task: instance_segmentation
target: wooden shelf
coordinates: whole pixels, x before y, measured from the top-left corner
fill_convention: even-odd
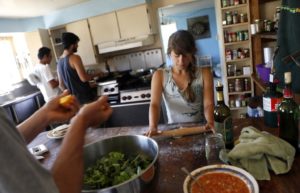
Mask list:
[[[239,110],[247,108],[247,106],[242,106],[244,107],[231,107],[230,110]]]
[[[240,23],[228,25],[223,25],[223,27],[224,29],[229,28],[243,26],[247,26],[251,23],[247,22],[242,22],[244,23]]]
[[[235,92],[228,92],[228,95],[238,95],[251,94],[252,92],[250,89],[249,91]]]
[[[255,38],[257,37],[263,39],[277,40],[277,33],[275,32],[262,32],[264,33],[261,33],[257,34],[251,36]]]
[[[228,63],[241,62],[246,61],[250,59],[249,57],[246,58],[233,60],[229,60],[225,62]]]
[[[227,76],[228,79],[232,79],[241,78],[249,78],[252,76],[250,75],[241,75],[237,76]]]
[[[239,41],[227,43],[224,43],[225,46],[233,45],[244,44],[250,43],[249,42],[249,40],[245,40],[243,41]]]
[[[228,10],[235,9],[243,7],[246,7],[247,6],[247,2],[246,4],[242,4],[231,6],[229,6],[221,8],[221,10]]]

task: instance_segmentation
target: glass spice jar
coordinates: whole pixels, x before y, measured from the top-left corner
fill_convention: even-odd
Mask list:
[[[242,84],[242,83],[241,79],[235,79],[235,90],[236,92],[240,92],[243,91]]]

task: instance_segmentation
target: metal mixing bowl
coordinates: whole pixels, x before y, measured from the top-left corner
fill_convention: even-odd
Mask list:
[[[102,189],[94,190],[82,190],[82,192],[97,193],[138,193],[142,192],[150,181],[154,178],[155,170],[155,164],[158,158],[158,153],[159,151],[157,143],[152,139],[148,137],[140,135],[124,135],[118,136],[102,140],[89,144],[84,147],[84,162],[85,168],[95,164],[96,160],[113,151],[117,151],[123,153],[127,156],[136,155],[139,153],[143,154],[147,156],[153,160],[150,165],[137,176],[120,184]]]

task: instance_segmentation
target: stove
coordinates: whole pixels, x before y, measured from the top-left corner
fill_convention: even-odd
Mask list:
[[[150,101],[151,95],[151,89],[149,88],[137,88],[139,89],[130,90],[120,91],[120,103],[126,103],[141,102]]]
[[[151,93],[150,86],[151,88],[151,80],[147,81],[142,81],[140,77],[130,75],[130,71],[123,71],[125,72],[110,73],[110,75],[104,79],[98,80],[97,86],[97,92],[98,96],[106,95],[107,96],[110,103],[111,104],[122,104],[140,102],[150,101]]]

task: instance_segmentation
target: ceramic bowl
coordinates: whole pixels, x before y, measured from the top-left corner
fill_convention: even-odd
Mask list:
[[[242,180],[246,185],[249,193],[259,193],[259,188],[257,182],[253,176],[251,174],[244,170],[240,168],[233,166],[221,164],[216,164],[218,165],[210,165],[199,168],[191,172],[192,175],[197,179],[207,174],[216,173],[223,173],[231,175],[236,177]],[[183,185],[183,189],[184,193],[192,193],[191,189],[194,182],[188,175],[185,180]],[[221,181],[223,179],[221,178],[217,180]],[[200,193],[204,193],[206,192],[202,192]]]

